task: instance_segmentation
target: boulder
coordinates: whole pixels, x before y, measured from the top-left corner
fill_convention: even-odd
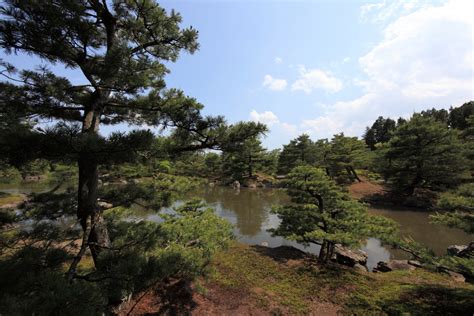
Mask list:
[[[408,260],[408,264],[409,264],[413,266],[418,268],[422,268],[423,266],[419,261],[415,260]]]
[[[407,270],[412,271],[410,270],[414,270],[417,268],[415,266],[408,263],[408,260],[391,260],[387,262],[382,261],[378,262],[376,267],[374,268],[374,272],[388,272],[398,270]]]
[[[103,201],[98,201],[97,203],[99,207],[100,207],[105,210],[105,209],[109,209],[113,207],[113,204]]]
[[[442,273],[444,273],[448,275],[456,282],[465,282],[465,277],[461,274],[453,271],[447,270]]]
[[[34,182],[42,180],[43,177],[40,175],[28,175],[24,177],[24,181],[27,182]]]
[[[461,252],[467,249],[468,247],[469,246],[461,245],[451,245],[447,247],[447,254],[451,256],[455,256],[459,254]]]
[[[356,263],[353,267],[354,269],[365,272],[368,272],[368,268],[364,265],[358,264],[360,263]]]
[[[359,250],[355,250],[344,247],[340,245],[336,245],[334,251],[334,255],[332,259],[336,260],[340,264],[346,265],[352,267],[353,267],[357,264],[364,266],[366,265],[368,256],[366,252]]]
[[[258,186],[254,183],[250,183],[249,185],[248,183],[248,188],[252,189],[256,189],[257,187]]]
[[[232,187],[235,189],[240,189],[240,185],[241,186],[239,181],[235,180],[232,184]]]

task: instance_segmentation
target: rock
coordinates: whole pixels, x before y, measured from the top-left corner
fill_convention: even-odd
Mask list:
[[[376,267],[374,268],[374,272],[388,272],[398,270],[407,270],[412,271],[410,270],[414,270],[417,268],[413,265],[409,264],[407,260],[389,260],[391,261],[387,262],[382,261],[378,262]]]
[[[241,186],[239,181],[235,180],[232,184],[232,187],[235,189],[240,189],[240,185]]]
[[[359,265],[365,266],[367,262],[368,255],[364,251],[358,250],[354,250],[344,247],[340,245],[336,245],[334,250],[335,256],[335,260],[340,264],[346,265],[352,267],[356,264],[361,264]]]
[[[465,282],[465,277],[461,274],[453,271],[447,270],[448,271],[444,271],[444,273],[450,276],[454,281],[459,282]]]
[[[25,176],[24,179],[25,182],[34,182],[39,181],[43,178],[42,177],[41,175],[30,176],[29,174],[29,176]]]
[[[208,186],[209,184],[209,187],[215,187],[215,182],[209,182]]]
[[[252,189],[256,189],[257,187],[258,186],[254,183],[250,183],[248,186],[248,188]]]
[[[108,209],[113,207],[113,204],[103,201],[98,201],[97,203],[99,207],[101,207],[103,209]]]
[[[352,267],[355,269],[361,271],[368,272],[368,268],[365,266],[358,263],[357,263]]]
[[[419,261],[415,260],[408,260],[408,264],[409,264],[415,267],[420,268],[423,266]]]
[[[464,245],[451,245],[447,247],[447,254],[452,256],[456,256],[459,253],[467,249],[468,247]]]

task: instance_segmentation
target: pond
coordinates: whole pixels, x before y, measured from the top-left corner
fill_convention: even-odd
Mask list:
[[[198,195],[215,208],[217,214],[229,220],[234,226],[235,233],[241,242],[249,244],[267,244],[271,247],[276,247],[282,245],[291,245],[303,250],[315,253],[319,252],[319,246],[314,245],[307,248],[279,237],[272,237],[267,229],[276,227],[279,221],[276,215],[269,213],[273,205],[289,203],[289,198],[283,190],[275,189],[249,189],[243,188],[238,191],[224,187],[204,188]],[[428,246],[438,255],[444,254],[448,246],[454,244],[466,244],[472,241],[472,236],[460,230],[429,223],[429,212],[383,208],[369,208],[369,213],[385,216],[394,220],[400,224],[401,233],[405,236],[410,236],[416,241]],[[370,238],[362,249],[368,253],[368,268],[372,269],[380,261],[391,259],[404,259],[409,257],[405,253],[382,246],[378,239]]]
[[[243,188],[237,191],[227,187],[205,187],[195,192],[191,196],[201,198],[207,203],[214,208],[217,214],[226,219],[234,225],[234,231],[239,241],[248,244],[266,245],[273,247],[284,245],[293,246],[305,251],[316,253],[320,250],[316,244],[306,248],[294,242],[286,240],[280,237],[272,237],[267,229],[277,227],[279,222],[278,217],[270,212],[273,205],[279,205],[289,203],[289,198],[283,189],[249,189]],[[445,254],[447,246],[454,244],[466,244],[472,241],[472,236],[460,230],[432,224],[428,221],[430,213],[392,208],[369,208],[370,213],[385,216],[394,220],[400,224],[401,233],[405,236],[410,236],[416,241],[428,246],[438,255]],[[372,269],[380,261],[385,261],[389,259],[401,259],[408,258],[405,253],[382,246],[379,240],[371,237],[361,249],[368,253],[368,268]],[[0,191],[12,193],[20,193],[43,192],[49,190],[53,185],[45,183],[35,183],[25,184],[15,186],[7,185],[0,185]],[[137,216],[157,220],[159,216],[150,213],[146,214],[141,210],[137,210]]]

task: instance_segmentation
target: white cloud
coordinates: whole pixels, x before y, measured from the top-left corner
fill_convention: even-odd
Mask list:
[[[372,3],[365,4],[360,7],[360,19],[362,22],[379,23],[385,23],[390,22],[399,17],[403,15],[406,15],[417,10],[445,2],[442,0],[435,0],[437,1],[429,0],[384,0],[380,2]]]
[[[285,89],[287,85],[287,81],[284,79],[278,79],[274,78],[270,75],[265,75],[264,78],[262,85],[265,87],[266,87],[271,90],[278,91],[284,90]]]
[[[302,90],[309,95],[314,89],[321,89],[325,90],[329,92],[339,92],[342,88],[342,82],[330,73],[319,69],[313,69],[307,70],[305,67],[301,66],[299,70],[299,79],[294,82],[291,87],[292,91]]]
[[[320,117],[304,120],[299,129],[309,131],[315,138],[326,137],[341,131],[349,135],[361,136],[365,127],[370,124],[380,115],[396,118],[400,116],[405,117],[427,108],[447,108],[452,105],[457,106],[474,99],[474,41],[472,12],[474,12],[474,1],[452,1],[442,6],[424,6],[395,20],[384,28],[383,37],[370,51],[358,60],[365,77],[354,82],[362,88],[362,94],[357,98],[336,102],[325,109]]]
[[[287,134],[291,135],[292,136],[296,136],[298,132],[298,128],[296,125],[288,123],[282,122],[284,123],[280,123],[278,127],[282,130]]]
[[[346,57],[343,59],[343,63],[348,63],[351,59],[352,58]]]
[[[279,57],[275,57],[274,60],[275,64],[281,64],[283,61],[283,59]]]
[[[279,119],[278,118],[274,113],[270,111],[266,111],[259,113],[255,110],[252,110],[249,116],[251,121],[258,122],[271,126],[277,123],[279,123]]]

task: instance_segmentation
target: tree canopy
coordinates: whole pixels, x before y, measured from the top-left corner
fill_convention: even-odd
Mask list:
[[[319,257],[322,262],[327,262],[332,256],[335,244],[341,244],[347,246],[357,246],[368,237],[376,237],[386,240],[392,238],[396,228],[393,222],[384,217],[369,215],[365,207],[357,201],[353,200],[332,180],[328,177],[324,171],[318,168],[307,166],[301,166],[293,169],[285,182],[292,204],[285,206],[279,206],[274,208],[273,212],[277,214],[280,221],[278,228],[269,230],[274,234],[304,244],[314,243],[321,246]]]
[[[387,162],[383,171],[388,180],[392,182],[396,189],[411,195],[416,188],[428,188],[436,190],[457,183],[466,167],[465,160],[458,132],[450,129],[444,124],[432,117],[415,114],[408,122],[398,127],[389,143],[383,159]]]

